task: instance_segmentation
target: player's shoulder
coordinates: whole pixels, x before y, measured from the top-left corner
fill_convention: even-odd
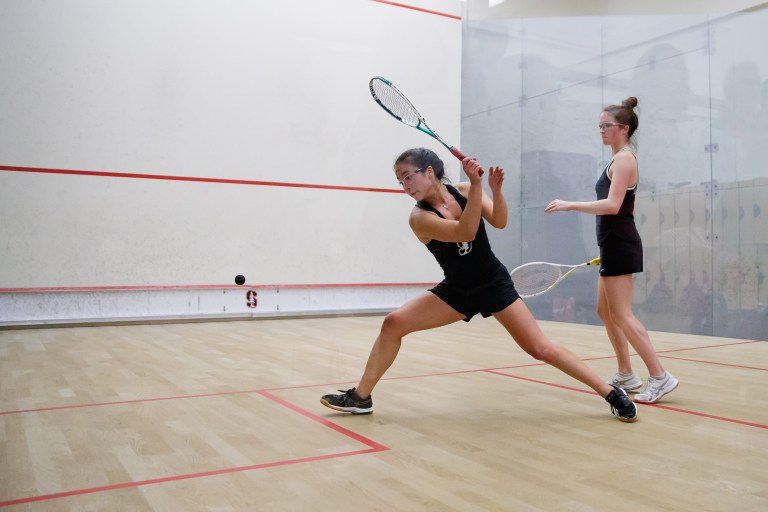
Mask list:
[[[415,205],[409,214],[408,223],[411,228],[414,232],[418,233],[421,228],[432,221],[433,218],[438,218],[437,214],[429,210],[422,208],[417,205]]]
[[[625,148],[616,153],[613,157],[613,163],[621,165],[628,165],[632,166],[636,165],[637,159],[635,152],[628,148]]]
[[[616,153],[613,157],[614,160],[622,160],[635,161],[637,158],[635,151],[630,147],[624,147]]]
[[[424,216],[435,215],[433,212],[420,206],[421,205],[416,204],[413,207],[409,215],[409,222],[413,222],[414,220]]]
[[[470,186],[470,182],[466,181],[467,182],[460,182],[454,185],[453,185],[462,195],[466,197],[469,191]]]

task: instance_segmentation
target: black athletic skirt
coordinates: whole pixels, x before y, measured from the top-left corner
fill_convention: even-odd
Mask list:
[[[615,276],[639,273],[643,271],[643,249],[641,240],[625,240],[614,234],[609,234],[600,246],[600,252],[601,264],[599,272],[600,276]]]

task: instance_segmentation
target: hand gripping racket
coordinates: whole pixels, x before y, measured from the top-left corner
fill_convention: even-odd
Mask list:
[[[526,298],[530,298],[544,294],[552,289],[575,270],[582,267],[601,264],[599,257],[584,263],[576,265],[564,265],[545,262],[532,262],[519,266],[512,270],[511,275],[513,281],[516,289],[521,297]]]
[[[383,78],[378,76],[371,79],[369,83],[370,92],[377,103],[388,113],[396,119],[409,126],[413,127],[434,138],[450,151],[457,159],[462,160],[466,157],[459,149],[446,143],[438,134],[429,127],[425,120],[413,105],[402,92],[397,89],[391,82]]]

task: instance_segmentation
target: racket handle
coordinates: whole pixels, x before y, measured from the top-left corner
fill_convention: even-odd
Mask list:
[[[460,150],[455,147],[450,147],[450,152],[457,158],[461,161],[463,161],[466,157]],[[478,174],[481,176],[484,174],[484,170],[480,170]]]
[[[461,161],[463,161],[466,157],[458,148],[454,147],[450,147],[450,151],[455,157]]]

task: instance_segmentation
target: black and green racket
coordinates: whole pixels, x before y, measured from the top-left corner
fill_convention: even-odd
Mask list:
[[[423,117],[403,93],[399,90],[388,80],[378,76],[371,79],[369,83],[370,92],[375,100],[384,110],[396,119],[409,126],[413,127],[434,138],[450,151],[454,156],[460,160],[464,160],[466,157],[459,149],[447,143],[433,130],[428,125]]]

